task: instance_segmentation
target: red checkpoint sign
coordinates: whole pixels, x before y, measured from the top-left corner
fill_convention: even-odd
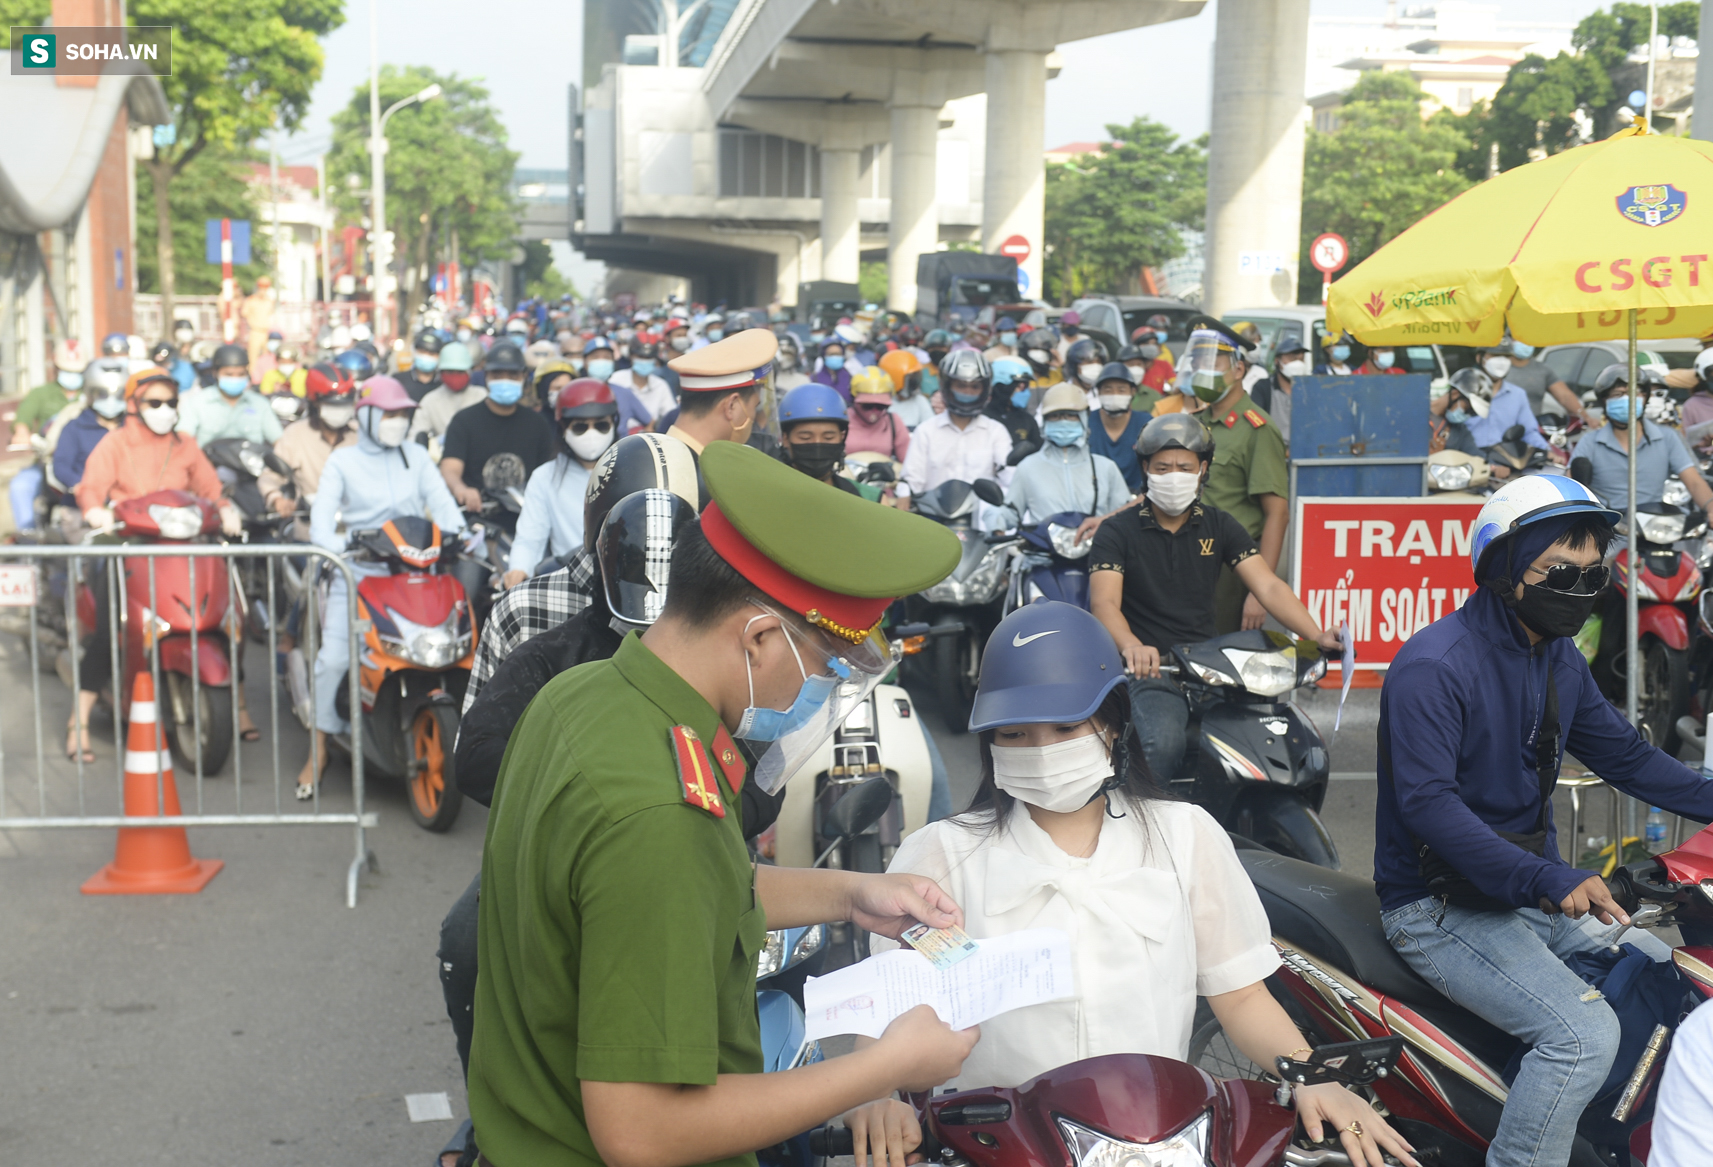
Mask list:
[[[1349,621],[1359,669],[1385,669],[1410,636],[1461,606],[1475,588],[1468,553],[1473,528],[1481,503],[1417,498],[1306,498],[1296,501],[1292,587],[1318,624],[1332,630]]]
[[[1030,242],[1023,236],[1019,234],[1014,234],[1002,242],[999,248],[999,253],[1015,260],[1020,264],[1028,258],[1032,251]]]
[[[1323,233],[1315,238],[1311,244],[1310,251],[1311,262],[1316,269],[1328,275],[1338,271],[1348,262],[1350,251],[1347,241],[1341,236],[1335,233]]]

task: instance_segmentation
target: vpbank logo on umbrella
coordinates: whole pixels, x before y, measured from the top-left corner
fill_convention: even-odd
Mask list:
[[[1628,219],[1643,226],[1656,227],[1672,221],[1681,216],[1686,207],[1687,197],[1686,193],[1669,184],[1633,186],[1617,197],[1617,209]]]

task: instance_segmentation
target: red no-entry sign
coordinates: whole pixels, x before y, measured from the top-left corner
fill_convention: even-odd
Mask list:
[[[1350,250],[1347,241],[1336,233],[1323,233],[1313,240],[1310,251],[1313,267],[1329,275],[1341,269],[1348,261]]]
[[[1030,256],[1032,249],[1030,243],[1025,237],[1019,234],[1014,234],[1003,241],[999,248],[999,253],[1012,258],[1019,263],[1023,262]]]

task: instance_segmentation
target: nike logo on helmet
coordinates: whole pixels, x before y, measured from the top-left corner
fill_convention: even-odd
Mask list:
[[[1054,629],[1041,632],[1025,637],[1020,634],[1014,634],[1012,644],[1016,647],[1022,647],[1032,642],[1045,636],[1054,634],[1060,630]]]

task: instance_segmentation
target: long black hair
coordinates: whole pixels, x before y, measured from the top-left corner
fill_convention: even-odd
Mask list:
[[[1102,729],[1112,732],[1111,752],[1115,765],[1115,774],[1102,789],[1107,798],[1107,814],[1117,818],[1129,813],[1145,814],[1147,803],[1172,797],[1161,788],[1142,753],[1133,722],[1128,687],[1122,683],[1111,689],[1091,718]],[[982,731],[979,738],[980,782],[969,806],[951,820],[959,825],[986,833],[997,833],[1009,817],[1017,799],[996,784],[992,751],[995,730]]]

